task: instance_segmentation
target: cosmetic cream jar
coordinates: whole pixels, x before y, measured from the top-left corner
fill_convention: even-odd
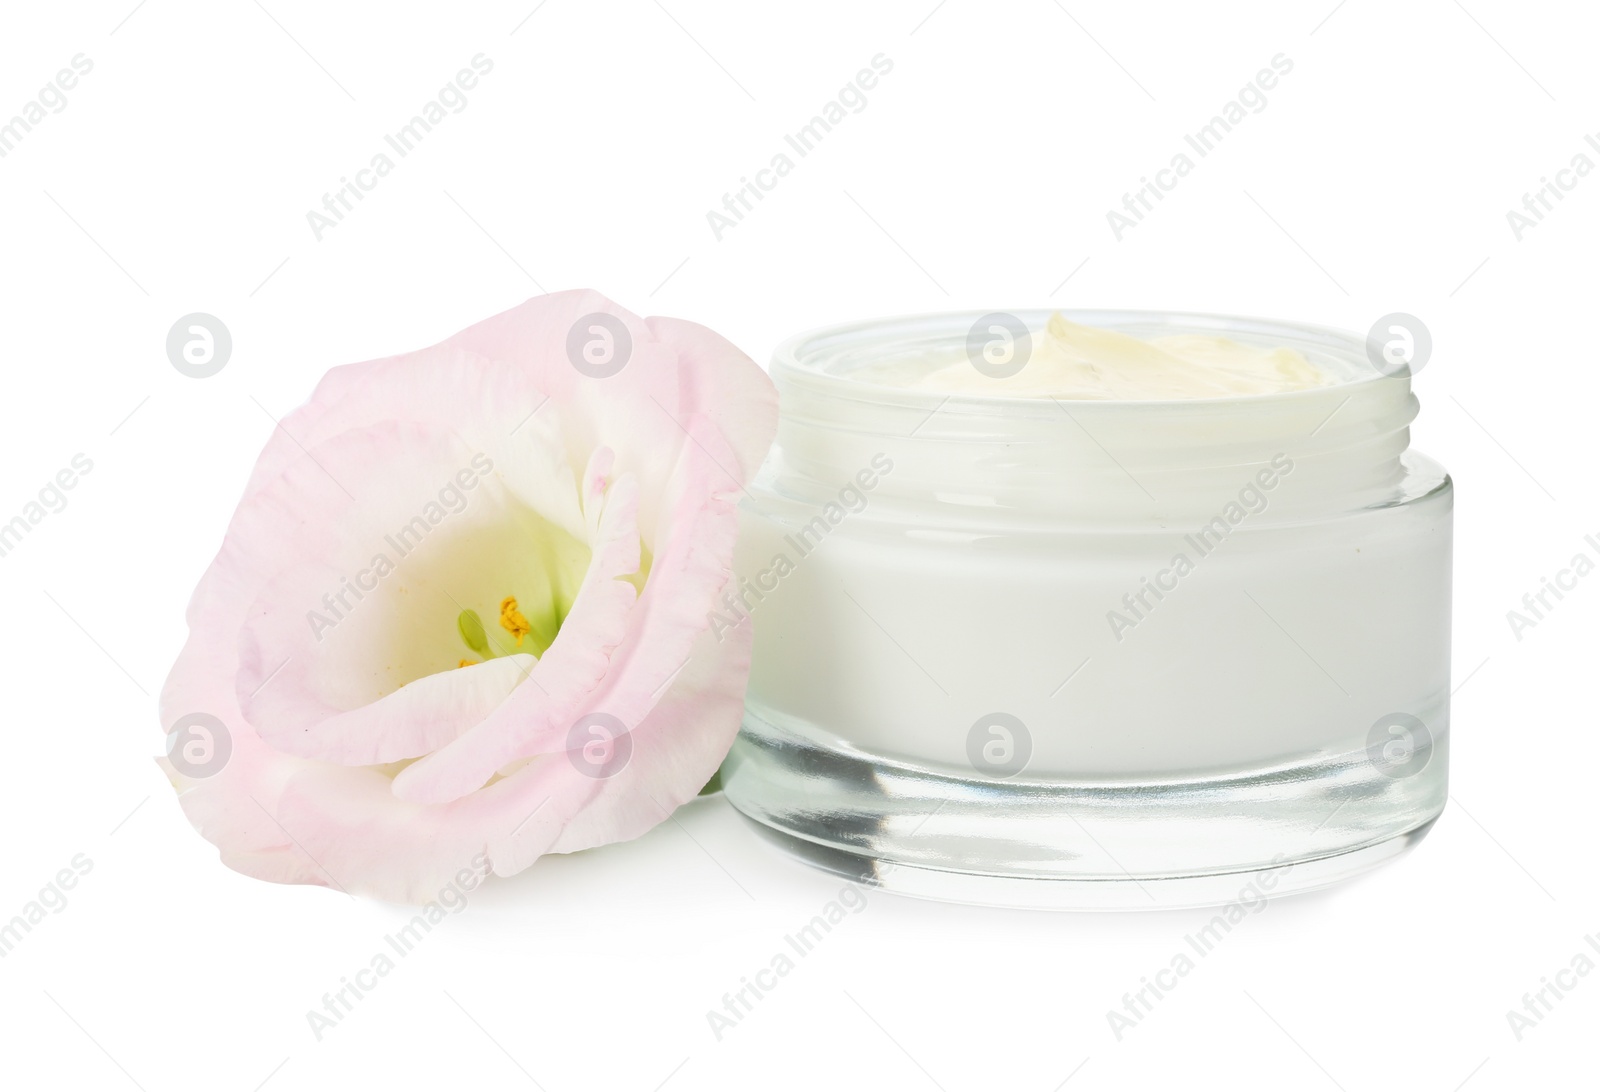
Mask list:
[[[868,884],[925,897],[1024,907],[1125,909],[1222,904],[1248,888],[1272,895],[1321,887],[1381,863],[1419,841],[1446,803],[1452,487],[1442,467],[1407,448],[1417,405],[1408,376],[1375,367],[1360,336],[1318,327],[1223,316],[1112,311],[1065,313],[1071,321],[1146,338],[1179,333],[1218,333],[1246,345],[1295,348],[1333,380],[1329,385],[1280,393],[1161,401],[1100,401],[917,390],[915,378],[961,354],[986,315],[957,313],[847,324],[798,336],[777,349],[771,370],[783,407],[777,443],[745,499],[736,581],[715,626],[753,625],[755,642],[744,726],[722,772],[727,798],[761,831],[803,861]],[[1050,313],[1019,311],[1013,318],[1039,331]]]

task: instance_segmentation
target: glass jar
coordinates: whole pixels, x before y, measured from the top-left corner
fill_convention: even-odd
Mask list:
[[[1320,327],[1223,316],[1099,310],[1064,313],[1072,321],[1131,334],[1218,333],[1247,344],[1294,347],[1335,378],[1333,385],[1285,393],[1171,401],[1095,401],[944,393],[908,388],[906,380],[958,357],[983,316],[958,313],[848,324],[798,336],[777,349],[771,370],[783,407],[777,443],[745,499],[735,587],[712,622],[715,630],[753,624],[755,640],[744,726],[723,770],[727,797],[757,828],[804,861],[872,885],[928,897],[1017,906],[1125,909],[1218,904],[1252,888],[1274,894],[1320,887],[1385,861],[1421,839],[1446,802],[1453,486],[1442,467],[1407,448],[1417,405],[1408,378],[1374,368],[1362,337]],[[1050,312],[1015,312],[1034,331]]]

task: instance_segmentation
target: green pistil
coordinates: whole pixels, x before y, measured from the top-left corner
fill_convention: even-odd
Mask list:
[[[463,641],[470,650],[487,659],[493,656],[487,639],[487,635],[478,614],[469,608],[458,614],[457,625],[458,631]]]

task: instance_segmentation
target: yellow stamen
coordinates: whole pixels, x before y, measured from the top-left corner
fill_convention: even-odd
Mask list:
[[[517,599],[509,595],[501,602],[499,624],[515,638],[516,644],[520,647],[523,636],[531,632],[531,627],[527,620],[518,609]]]
[[[464,667],[476,665],[479,661],[465,659],[461,659],[458,663],[458,668],[464,668]]]

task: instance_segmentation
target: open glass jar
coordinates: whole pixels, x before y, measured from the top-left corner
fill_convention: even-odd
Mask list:
[[[1297,349],[1336,380],[1330,385],[1284,393],[1171,401],[1097,401],[944,393],[909,388],[906,381],[959,354],[981,315],[959,313],[857,323],[801,335],[778,348],[771,369],[783,407],[777,444],[746,498],[734,589],[719,625],[754,625],[755,644],[744,726],[723,770],[727,798],[764,833],[810,864],[907,894],[1014,906],[1128,908],[1204,905],[1323,886],[1384,861],[1420,840],[1446,802],[1452,487],[1443,468],[1407,448],[1417,406],[1408,375],[1387,375],[1369,363],[1362,337],[1319,327],[1222,316],[1117,311],[1065,313],[1071,321],[1130,334],[1217,333],[1246,344]],[[1036,331],[1049,312],[1014,313]]]

